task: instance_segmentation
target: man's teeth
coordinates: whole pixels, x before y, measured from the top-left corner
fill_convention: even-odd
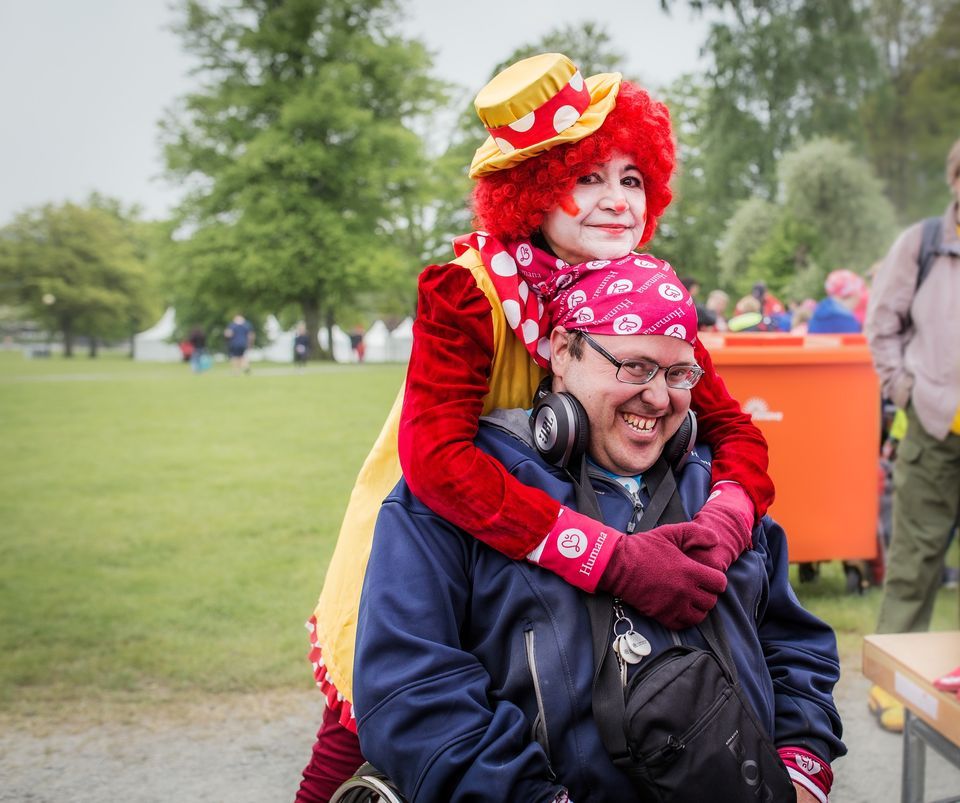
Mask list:
[[[656,419],[640,417],[632,414],[623,414],[622,417],[627,424],[636,430],[642,432],[648,432],[653,430],[656,424]]]

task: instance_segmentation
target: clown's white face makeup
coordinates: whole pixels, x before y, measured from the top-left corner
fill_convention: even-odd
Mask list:
[[[545,216],[541,229],[543,236],[557,256],[572,264],[598,259],[614,259],[629,253],[640,241],[646,222],[646,197],[642,175],[629,156],[616,151],[607,163],[597,166],[589,173],[579,178],[572,194]]]

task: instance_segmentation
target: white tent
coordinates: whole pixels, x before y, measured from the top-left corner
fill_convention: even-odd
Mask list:
[[[408,362],[411,353],[413,334],[412,336],[413,318],[407,317],[393,331],[389,331],[385,323],[381,320],[376,321],[367,331],[363,338],[365,349],[365,361],[378,363],[383,362]]]
[[[390,360],[390,334],[383,320],[377,320],[367,331],[362,338],[365,348],[364,361],[374,363],[382,363]]]
[[[333,340],[333,357],[335,361],[344,363],[355,360],[350,342],[350,338],[340,327],[335,324],[332,328]],[[321,327],[318,333],[318,343],[322,349],[328,350],[328,333],[326,327]]]
[[[412,347],[413,335],[413,317],[407,317],[390,333],[391,345],[391,360],[398,362],[408,362],[410,357]]]
[[[265,321],[264,332],[268,344],[250,352],[250,360],[255,361],[263,360],[282,363],[291,363],[293,359],[293,346],[295,335],[295,330],[283,331],[277,318],[273,315],[269,315]]]
[[[176,317],[174,307],[169,307],[158,322],[152,327],[134,336],[134,359],[140,361],[169,362],[177,362],[182,360],[182,354],[178,345],[168,340],[174,334]]]

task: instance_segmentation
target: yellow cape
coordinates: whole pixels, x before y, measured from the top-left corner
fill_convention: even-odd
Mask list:
[[[401,473],[397,452],[397,440],[403,392],[401,388],[385,423],[360,472],[350,498],[315,613],[316,623],[316,640],[321,649],[327,679],[347,701],[352,701],[352,678],[359,597],[380,504],[400,479]],[[490,391],[484,399],[483,415],[497,408],[529,408],[535,389],[546,373],[534,363],[524,345],[515,335],[506,321],[497,295],[477,252],[469,250],[452,263],[470,271],[490,303],[493,329],[494,355],[489,382]]]

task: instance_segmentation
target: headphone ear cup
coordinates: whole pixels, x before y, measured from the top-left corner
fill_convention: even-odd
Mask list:
[[[552,375],[548,375],[542,379],[538,385],[532,401],[532,406],[536,406],[540,402],[552,393]]]
[[[664,448],[663,456],[674,471],[679,471],[683,466],[696,445],[697,425],[696,413],[690,408],[676,432],[668,441]]]
[[[568,393],[562,394],[571,405],[574,424],[572,436],[573,446],[567,465],[577,465],[586,454],[589,446],[590,428],[588,415],[585,409],[576,397]]]
[[[589,439],[589,425],[586,412],[577,399],[568,393],[550,393],[536,403],[530,417],[530,422],[535,448],[547,462],[565,468],[579,461],[585,453]]]

